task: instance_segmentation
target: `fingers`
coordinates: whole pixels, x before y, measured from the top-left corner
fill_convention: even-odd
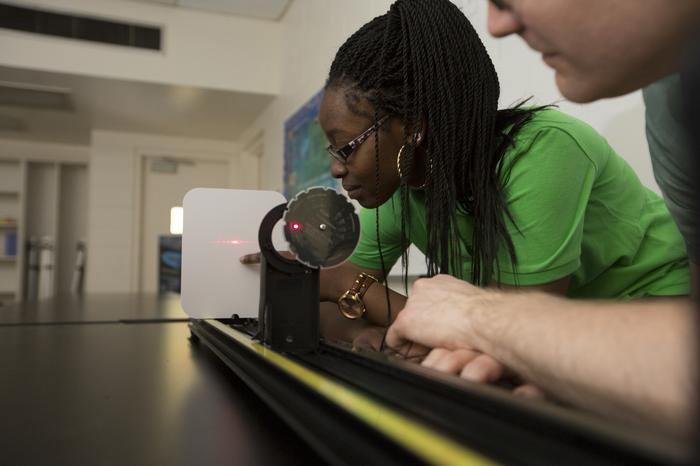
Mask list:
[[[540,389],[535,386],[531,384],[526,384],[518,386],[514,389],[512,393],[517,396],[519,396],[530,399],[544,399],[545,397],[544,393]]]
[[[383,335],[383,329],[374,327],[373,327],[362,330],[353,340],[353,349],[366,349],[375,351],[379,351]]]
[[[409,348],[408,344],[396,346],[392,346],[388,345],[385,340],[383,352],[388,355],[393,357],[402,358],[405,353]]]
[[[261,259],[261,255],[260,251],[255,253],[247,254],[240,257],[239,260],[242,264],[259,264]],[[280,255],[288,259],[295,259],[295,255],[288,251],[277,251]]]
[[[455,350],[449,350],[441,348],[434,348],[426,357],[423,361],[422,365],[439,371],[461,376],[466,379],[474,382],[485,383],[491,383],[500,379],[504,375],[505,371],[504,366],[490,356],[474,350],[463,349]]]
[[[460,373],[464,367],[469,365],[475,358],[478,358],[480,353],[472,350],[463,349],[452,351],[440,348],[436,348],[431,351],[422,362],[423,366],[432,368],[439,371],[456,375]]]
[[[490,356],[485,354],[480,354],[470,362],[461,370],[460,375],[461,377],[474,382],[487,383],[491,383],[500,379],[503,375],[505,371],[504,366]]]
[[[296,257],[292,252],[288,251],[278,251],[279,254],[288,259],[292,259],[292,260],[296,259]]]
[[[411,362],[420,363],[424,360],[426,356],[431,350],[428,348],[421,345],[410,342],[404,342],[398,346],[391,346],[387,344],[385,339],[383,351],[386,354],[390,356],[406,360]]]
[[[242,264],[259,264],[260,262],[261,253],[260,252],[256,252],[256,253],[247,254],[240,257],[239,260]]]
[[[436,348],[431,350],[422,363],[423,366],[433,368],[436,362],[442,358],[442,357],[447,354],[451,351],[444,349],[440,348]]]
[[[421,363],[429,353],[431,351],[430,348],[425,347],[419,344],[410,343],[407,350],[404,354],[404,359],[417,363]]]
[[[404,322],[406,314],[404,312],[400,312],[394,322],[389,328],[387,332],[385,340],[385,344],[388,348],[392,348],[396,349],[401,348],[408,343],[404,330],[405,326]]]

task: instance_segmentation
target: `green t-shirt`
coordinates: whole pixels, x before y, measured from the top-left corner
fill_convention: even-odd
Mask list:
[[[684,242],[662,199],[643,186],[632,169],[597,132],[583,122],[555,110],[540,111],[517,135],[514,146],[504,156],[505,167],[513,166],[503,188],[515,225],[508,223],[517,258],[516,274],[504,246],[498,253],[501,283],[524,286],[549,283],[570,275],[572,279],[566,296],[592,298],[630,298],[648,295],[684,295],[689,293],[690,275]],[[401,218],[400,195],[399,191],[379,208],[380,237],[386,266],[391,267],[401,256]],[[360,213],[361,229],[360,242],[350,261],[359,266],[381,270],[376,240],[375,213],[374,209],[362,209]],[[423,191],[411,190],[409,198],[411,212],[408,239],[425,254],[427,245],[427,219]],[[473,221],[470,215],[458,210],[457,219],[460,236],[460,255],[463,265],[461,278],[471,281],[471,244]]]

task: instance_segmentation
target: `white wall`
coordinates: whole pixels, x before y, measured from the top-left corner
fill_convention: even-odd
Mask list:
[[[193,86],[207,88],[266,94],[274,94],[278,91],[280,79],[280,23],[202,12],[162,5],[120,0],[6,0],[10,3],[70,14],[76,14],[163,27],[163,50],[159,52],[40,35],[0,29],[0,65],[111,78]]]
[[[260,164],[262,189],[282,190],[284,140],[283,135],[284,121],[323,86],[332,60],[337,50],[347,37],[370,19],[385,12],[392,2],[385,0],[354,0],[349,2],[338,0],[294,0],[281,22],[282,50],[280,90],[279,94],[263,113],[243,135],[240,140],[243,145],[263,132],[264,150]]]
[[[295,0],[282,20],[282,54],[280,94],[245,133],[241,140],[244,145],[247,139],[263,130],[265,144],[264,153],[261,163],[261,184],[263,188],[281,190],[283,182],[283,122],[322,87],[332,60],[339,46],[364,23],[387,10],[392,1],[357,0],[352,2],[337,0]],[[499,73],[501,85],[501,106],[506,106],[525,97],[534,96],[537,103],[559,103],[561,110],[583,119],[603,134],[617,151],[633,166],[645,184],[658,191],[652,175],[644,131],[643,105],[639,93],[582,106],[563,101],[555,85],[552,71],[542,63],[538,54],[530,50],[519,37],[495,40],[486,31],[486,2],[479,0],[453,0],[470,19],[486,44]]]
[[[23,159],[37,161],[54,161],[58,160],[63,161],[88,162],[90,154],[90,147],[86,145],[80,145],[34,142],[21,140],[7,139],[0,138],[0,158]]]
[[[238,148],[235,143],[224,141],[167,137],[162,136],[102,131],[92,131],[92,154],[90,162],[88,244],[86,283],[86,292],[132,292],[138,290],[140,259],[142,157],[147,156],[169,156],[192,159],[222,160],[228,163],[235,160]],[[232,170],[229,177],[231,188],[248,183],[241,176],[246,176]]]

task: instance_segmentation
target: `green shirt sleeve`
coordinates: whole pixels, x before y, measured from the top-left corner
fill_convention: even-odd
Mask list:
[[[386,270],[389,271],[401,256],[400,202],[396,193],[391,199],[379,207],[379,217],[381,248]],[[353,264],[365,268],[381,270],[381,261],[377,244],[376,215],[375,209],[361,208],[359,214],[361,231],[358,245],[350,259]]]
[[[554,127],[545,127],[532,136],[530,144],[521,141],[518,145],[520,149],[504,159],[505,167],[511,166],[510,173],[506,170],[504,191],[511,215],[515,223],[509,221],[509,231],[518,257],[514,274],[511,261],[504,247],[498,249],[499,266],[494,279],[506,284],[525,286],[549,283],[570,275],[581,266],[581,254],[585,213],[596,174],[596,166],[571,135],[564,130]]]

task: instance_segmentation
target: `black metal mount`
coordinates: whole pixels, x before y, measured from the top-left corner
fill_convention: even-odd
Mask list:
[[[283,216],[288,204],[284,203],[272,209],[264,218],[260,226],[258,238],[261,251],[261,277],[258,337],[273,349],[286,352],[301,353],[317,351],[319,343],[319,305],[320,301],[319,270],[307,266],[295,260],[284,257],[275,249],[272,240],[272,230]]]

